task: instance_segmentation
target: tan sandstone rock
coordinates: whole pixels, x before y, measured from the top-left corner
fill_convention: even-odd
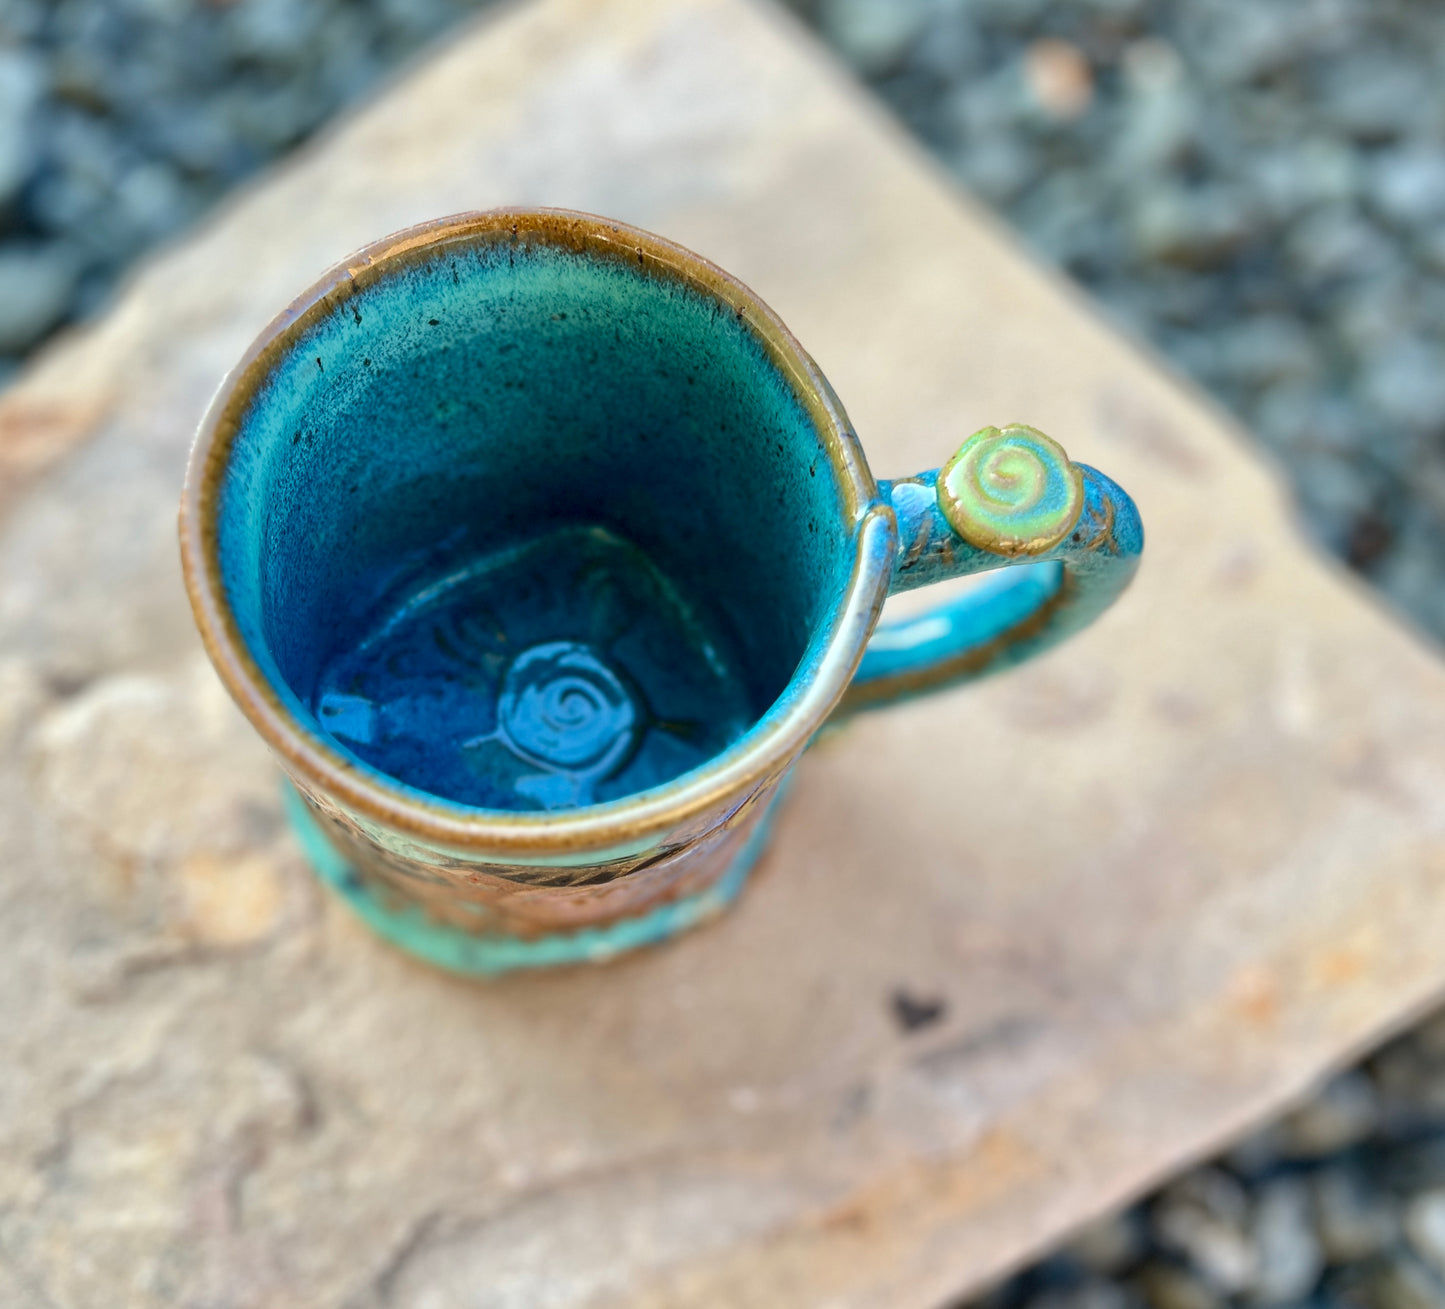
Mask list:
[[[919,151],[782,17],[735,0],[544,0],[467,33],[140,273],[106,321],[59,344],[0,401],[0,1303],[66,1306],[373,1307],[938,1306],[1240,1130],[1441,994],[1445,960],[1445,669],[1297,535],[1274,481],[1240,437],[947,187]],[[545,202],[617,215],[684,242],[739,274],[775,306],[830,375],[884,477],[932,466],[983,423],[1036,422],[1136,494],[1150,537],[1135,589],[1085,637],[1010,677],[859,721],[806,759],[770,854],[736,913],[668,947],[602,967],[470,985],[429,971],[375,941],[312,883],[282,823],[272,764],[216,684],[194,638],[175,563],[174,512],[189,435],[219,378],[271,314],[336,258],[385,231],[453,210]],[[898,992],[943,1004],[939,1021],[907,1032],[894,1016]]]

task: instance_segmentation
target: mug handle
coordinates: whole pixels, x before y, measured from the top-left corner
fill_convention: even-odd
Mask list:
[[[1090,466],[1072,463],[1058,444],[1036,429],[1018,423],[1003,428],[987,427],[969,437],[943,468],[878,486],[897,516],[899,538],[889,595],[952,578],[1000,569],[999,576],[920,615],[879,625],[834,718],[879,707],[1014,667],[1087,626],[1119,596],[1135,574],[1144,542],[1137,506],[1116,483]]]

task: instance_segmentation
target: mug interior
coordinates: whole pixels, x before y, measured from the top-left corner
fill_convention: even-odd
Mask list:
[[[854,527],[825,435],[747,319],[686,271],[614,247],[576,246],[503,230],[405,251],[284,332],[238,415],[217,492],[216,542],[225,597],[248,651],[301,725],[366,768],[429,796],[484,809],[563,809],[621,799],[696,769],[744,735],[781,696],[840,601],[854,559]]]

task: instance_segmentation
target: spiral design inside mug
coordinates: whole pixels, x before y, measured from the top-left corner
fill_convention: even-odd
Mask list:
[[[590,646],[561,640],[533,646],[516,657],[507,672],[498,702],[498,729],[515,753],[540,765],[568,772],[589,774],[609,771],[628,754],[642,725],[640,711],[620,678]]]
[[[939,473],[937,484],[938,504],[951,528],[969,544],[1002,555],[1038,554],[1058,543],[1073,529],[1083,506],[1083,476],[1055,441],[1030,426],[1012,425],[1003,429],[987,427],[969,438]]]

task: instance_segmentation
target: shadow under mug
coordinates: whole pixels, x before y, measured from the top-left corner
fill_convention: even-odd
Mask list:
[[[1119,487],[1030,427],[987,428],[969,438],[943,468],[898,481],[875,482],[840,402],[814,363],[774,314],[737,280],[682,247],[620,223],[563,210],[460,214],[389,236],[333,269],[268,327],[223,384],[198,432],[183,497],[179,530],[186,583],[204,643],[226,686],[289,774],[291,818],[315,870],[386,938],[435,964],[472,974],[606,957],[670,935],[724,906],[741,888],[788,770],[826,722],[1018,664],[1092,621],[1129,583],[1143,543],[1136,507]],[[1019,566],[920,616],[875,628],[888,594],[1013,564]]]

